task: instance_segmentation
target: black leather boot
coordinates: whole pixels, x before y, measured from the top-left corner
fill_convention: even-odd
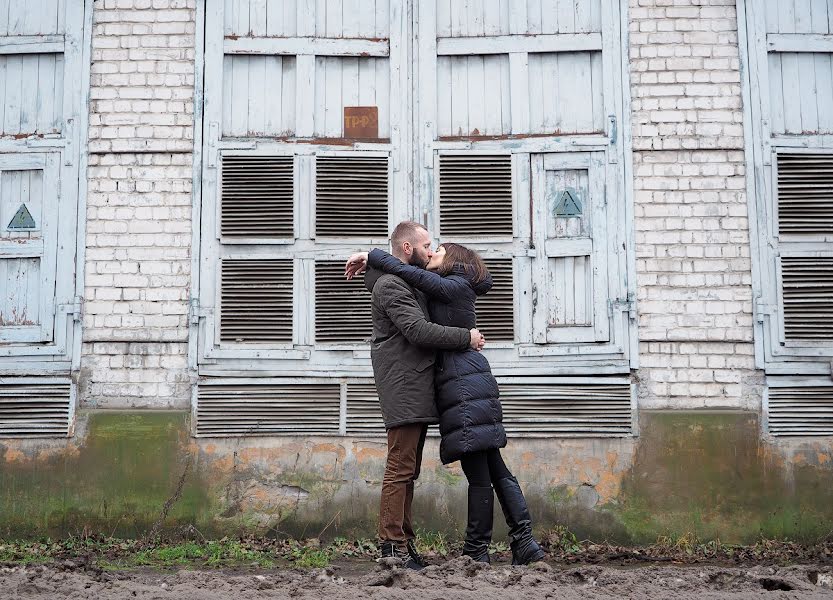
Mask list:
[[[468,520],[465,539],[462,554],[469,556],[476,562],[490,563],[488,548],[492,538],[494,499],[494,492],[492,486],[484,487],[468,486]]]
[[[526,565],[543,559],[545,554],[532,535],[531,517],[523,493],[517,481],[513,476],[496,481],[495,491],[502,508],[509,530],[510,545],[513,557],[512,565]]]

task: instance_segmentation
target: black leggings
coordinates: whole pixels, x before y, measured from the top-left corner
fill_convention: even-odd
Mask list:
[[[487,450],[467,453],[462,455],[461,460],[461,465],[470,486],[481,487],[487,487],[504,478],[513,476],[503,461],[499,448]]]

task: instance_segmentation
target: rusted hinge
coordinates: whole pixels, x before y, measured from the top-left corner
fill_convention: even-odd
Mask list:
[[[637,316],[635,301],[632,293],[628,293],[627,299],[610,299],[608,302],[608,311],[609,317],[613,317],[614,311],[628,311],[628,318],[631,320],[635,320]]]
[[[189,322],[193,325],[198,325],[201,318],[205,318],[213,314],[213,309],[209,308],[203,308],[200,306],[198,298],[191,298],[189,302]]]
[[[757,323],[764,323],[764,316],[771,316],[776,314],[777,308],[771,304],[765,303],[761,297],[757,297],[755,304],[755,318]]]
[[[81,320],[83,299],[79,296],[75,296],[71,303],[66,303],[58,304],[56,308],[56,313],[60,312],[65,314],[68,316],[72,316],[73,320],[77,322]]]

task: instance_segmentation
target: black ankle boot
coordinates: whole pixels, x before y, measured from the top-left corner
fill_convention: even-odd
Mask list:
[[[544,559],[544,553],[532,535],[531,518],[524,495],[515,477],[500,479],[495,485],[495,491],[502,508],[509,530],[510,545],[513,557],[512,565],[525,565]]]
[[[494,494],[492,486],[484,487],[468,486],[468,520],[464,545],[462,554],[469,556],[476,562],[490,563],[488,549],[492,536],[494,500]]]

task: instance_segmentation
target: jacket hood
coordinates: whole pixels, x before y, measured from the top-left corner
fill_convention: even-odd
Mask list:
[[[368,268],[364,276],[364,280],[365,286],[368,291],[372,293],[374,285],[378,280],[384,273],[372,267],[368,267]]]
[[[460,264],[455,264],[452,270],[451,274],[461,277],[470,283],[475,294],[479,296],[486,294],[493,287],[493,280],[491,275],[487,272],[486,277],[482,280],[478,282],[474,282],[474,276],[470,273]]]

